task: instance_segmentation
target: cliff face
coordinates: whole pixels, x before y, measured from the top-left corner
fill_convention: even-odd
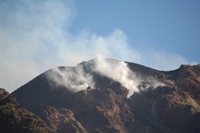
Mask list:
[[[177,70],[167,72],[159,71],[133,63],[127,63],[127,67],[133,72],[135,73],[134,78],[140,78],[140,84],[137,85],[140,91],[136,91],[128,99],[127,96],[131,90],[116,80],[117,74],[115,70],[116,65],[112,67],[113,71],[110,77],[94,71],[91,71],[94,65],[92,61],[84,62],[73,68],[59,67],[58,69],[62,72],[66,70],[65,72],[75,77],[72,83],[78,78],[71,74],[72,71],[77,72],[77,67],[82,67],[84,72],[85,77],[91,81],[90,77],[91,75],[95,85],[76,92],[70,91],[69,84],[67,87],[63,85],[58,85],[54,82],[49,80],[46,73],[50,72],[50,70],[40,75],[28,83],[16,90],[13,94],[22,107],[42,118],[54,132],[78,132],[82,133],[91,132],[115,132],[126,133],[130,132],[139,133],[143,132],[144,133],[195,133],[200,132],[200,65],[191,66],[183,65]],[[81,85],[84,85],[83,80],[79,80]],[[57,80],[61,80],[62,78],[58,76]]]

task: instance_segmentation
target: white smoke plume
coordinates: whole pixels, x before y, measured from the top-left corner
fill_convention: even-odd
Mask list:
[[[130,70],[126,63],[123,61],[111,61],[102,56],[98,56],[95,63],[95,71],[101,74],[102,75],[112,79],[113,80],[118,82],[123,86],[127,88],[129,92],[128,93],[127,98],[129,98],[136,92],[150,88],[156,88],[160,86],[163,86],[164,84],[159,82],[155,79],[148,77],[144,78],[140,78],[143,76],[138,74],[137,74]],[[141,85],[146,82],[145,86]]]
[[[96,57],[99,53],[111,58],[133,62],[149,66],[157,69],[168,70],[178,68],[179,65],[188,63],[188,61],[177,55],[166,54],[162,52],[151,51],[146,47],[147,51],[135,49],[136,44],[130,44],[129,39],[125,32],[119,27],[117,27],[108,33],[98,35],[95,31],[91,31],[88,27],[82,27],[75,33],[70,29],[78,16],[78,10],[76,7],[76,2],[72,0],[26,0],[10,1],[0,0],[0,62],[0,85],[8,91],[11,92],[48,69],[57,66],[72,66],[84,60],[88,60]]]
[[[94,84],[92,76],[84,72],[83,67],[80,65],[76,66],[78,67],[72,68],[60,68],[62,69],[57,68],[57,67],[48,72],[47,73],[47,78],[51,81],[49,82],[52,87],[65,87],[69,90],[73,92],[77,92],[82,90],[86,90],[88,88],[92,89],[94,88]]]
[[[102,56],[98,56],[94,61],[94,67],[89,67],[92,69],[89,71],[95,72],[103,76],[105,76],[115,81],[120,83],[122,86],[127,88],[129,92],[128,93],[127,98],[129,98],[136,92],[140,92],[141,90],[145,90],[149,88],[156,88],[159,86],[163,86],[164,84],[159,82],[155,79],[148,77],[144,78],[140,78],[143,77],[139,75],[130,70],[126,63],[122,61],[112,60],[113,59],[108,59]],[[93,79],[93,76],[87,73],[83,70],[83,66],[81,64],[73,68],[64,68],[60,69],[56,68],[51,71],[51,72],[47,73],[47,77],[50,81],[51,85],[58,86],[62,86],[73,92],[76,92],[90,88],[90,89],[94,89],[95,83]]]
[[[110,61],[105,58],[101,56],[98,56],[95,63],[95,71],[101,74],[102,75],[112,79],[113,80],[119,82],[122,86],[126,87],[129,91],[129,93],[127,97],[129,97],[135,92],[139,92],[138,85],[140,84],[141,80],[128,68],[126,63],[122,61]]]

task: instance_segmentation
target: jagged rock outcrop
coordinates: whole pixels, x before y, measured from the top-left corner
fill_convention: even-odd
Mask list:
[[[1,88],[0,89],[0,100],[1,100],[9,95],[9,94],[5,89]]]

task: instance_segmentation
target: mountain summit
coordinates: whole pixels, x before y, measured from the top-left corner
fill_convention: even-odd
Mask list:
[[[132,133],[195,133],[200,132],[200,65],[188,66],[190,65],[182,65],[179,69],[166,72],[157,70],[137,64],[100,57],[96,59],[81,63],[74,67],[58,67],[47,71],[38,76],[12,93],[12,94],[20,105],[27,110],[38,116],[55,132],[61,133],[64,132],[85,133],[89,132],[94,133],[109,132]]]

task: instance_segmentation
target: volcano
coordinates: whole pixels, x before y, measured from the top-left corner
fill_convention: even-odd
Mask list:
[[[74,67],[66,67],[62,66],[51,69],[43,73],[10,94],[14,96],[21,107],[30,112],[43,121],[48,127],[45,127],[48,131],[60,133],[68,132],[73,133],[111,133],[115,132],[126,133],[195,133],[200,132],[200,65],[196,65],[192,66],[188,65],[182,65],[177,70],[167,71],[161,71],[137,64],[105,58],[99,58],[84,62],[83,62]],[[8,96],[2,99],[8,98]]]

